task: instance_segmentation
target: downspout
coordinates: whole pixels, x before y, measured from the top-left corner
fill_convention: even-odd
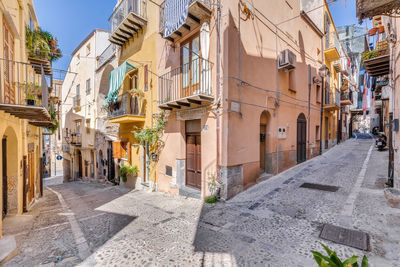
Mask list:
[[[310,158],[310,106],[311,88],[311,65],[308,65],[308,90],[309,88],[308,97],[308,131],[307,150],[308,158]]]
[[[279,99],[280,95],[279,88],[279,60],[278,41],[278,28],[276,25],[276,30],[275,34],[276,40],[276,56],[277,60],[276,63],[276,97],[275,102],[276,122],[276,133],[278,132],[279,122],[279,114],[278,110],[279,106]],[[279,140],[277,134],[276,137],[276,173],[279,173]]]
[[[240,14],[241,8],[240,10],[241,5],[241,1],[239,1],[238,4],[238,65],[239,85],[239,103],[240,101],[239,110],[239,114],[242,118],[241,106],[242,102],[242,57],[241,38],[241,18]]]
[[[324,104],[324,90],[325,92],[324,83],[325,85],[324,77],[322,77],[321,82],[321,102],[320,121],[320,144],[319,155],[322,155],[322,134],[323,122]],[[321,50],[322,64],[324,64],[324,46],[323,44],[325,35],[323,35],[323,37],[321,39]]]
[[[220,61],[221,53],[220,48],[221,44],[220,43],[221,11],[221,4],[220,0],[218,0],[217,5],[217,63],[217,100],[216,125],[216,159],[216,164],[217,178],[220,182],[221,177],[220,170],[220,119],[220,115],[218,111],[221,99],[221,84]],[[228,158],[228,153],[226,153],[226,157]]]

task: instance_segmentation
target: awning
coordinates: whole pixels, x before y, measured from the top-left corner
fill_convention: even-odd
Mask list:
[[[106,105],[108,106],[116,101],[118,97],[120,88],[122,86],[126,73],[131,71],[132,70],[136,69],[136,67],[129,63],[125,61],[125,62],[115,69],[110,73],[109,86],[109,91],[106,100]]]
[[[373,19],[371,18],[377,15],[387,15],[400,14],[400,1],[398,0],[357,0],[356,3],[356,13],[360,23],[361,23],[363,19],[364,19],[368,18]]]
[[[188,16],[189,2],[191,1],[187,0],[166,0],[165,3],[164,15],[165,19],[164,30],[164,35],[163,37],[165,38],[169,36],[181,27],[185,23]]]

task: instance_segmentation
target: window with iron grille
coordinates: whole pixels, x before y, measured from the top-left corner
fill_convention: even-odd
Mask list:
[[[144,90],[147,91],[148,89],[148,65],[145,65],[144,68]]]
[[[90,80],[89,78],[86,82],[86,93],[87,95],[90,94],[91,90],[90,84]]]

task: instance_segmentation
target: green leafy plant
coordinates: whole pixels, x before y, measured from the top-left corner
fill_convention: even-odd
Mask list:
[[[49,112],[51,120],[51,121],[53,124],[53,126],[50,126],[46,128],[52,133],[50,134],[54,134],[56,130],[57,130],[59,126],[59,122],[57,116],[57,112],[52,104],[51,106],[50,104],[49,108]]]
[[[223,187],[223,182],[221,181],[217,178],[217,174],[215,172],[213,173],[208,173],[208,185],[209,191],[211,195],[215,195],[217,191],[217,189]]]
[[[338,257],[336,252],[331,250],[326,246],[324,244],[320,243],[328,254],[328,256],[326,256],[319,252],[315,251],[311,251],[319,267],[359,267],[358,260],[359,256],[353,256],[343,261],[341,261]],[[368,260],[366,256],[364,255],[362,259],[361,266],[362,267],[368,267]]]
[[[49,61],[54,61],[62,57],[62,53],[57,44],[57,41],[50,33],[39,28],[31,30],[27,25],[26,27],[26,42],[25,44],[28,51],[29,56],[33,58],[44,59],[51,60]]]
[[[370,51],[368,51],[362,54],[362,59],[363,61],[367,60],[372,59],[378,56],[378,51],[374,50]]]
[[[155,126],[150,128],[151,127],[146,127],[141,129],[139,128],[135,128],[134,135],[138,142],[142,144],[147,144],[149,145],[151,150],[154,151],[158,151],[159,146],[161,141],[161,137],[166,124],[166,120],[165,115],[166,114],[162,113],[157,118]]]
[[[127,182],[127,176],[132,174],[135,175],[138,173],[138,167],[136,166],[132,166],[128,164],[121,167],[118,172],[119,176],[121,177],[123,182]]]
[[[217,197],[215,196],[211,196],[205,199],[205,203],[212,204],[212,203],[216,203],[217,201]]]

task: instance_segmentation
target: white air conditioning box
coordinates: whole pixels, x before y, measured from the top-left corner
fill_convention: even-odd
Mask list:
[[[296,60],[296,56],[293,52],[288,49],[286,49],[281,52],[279,56],[279,61],[278,68],[279,70],[283,69],[287,71],[290,71],[294,69],[295,67]]]

